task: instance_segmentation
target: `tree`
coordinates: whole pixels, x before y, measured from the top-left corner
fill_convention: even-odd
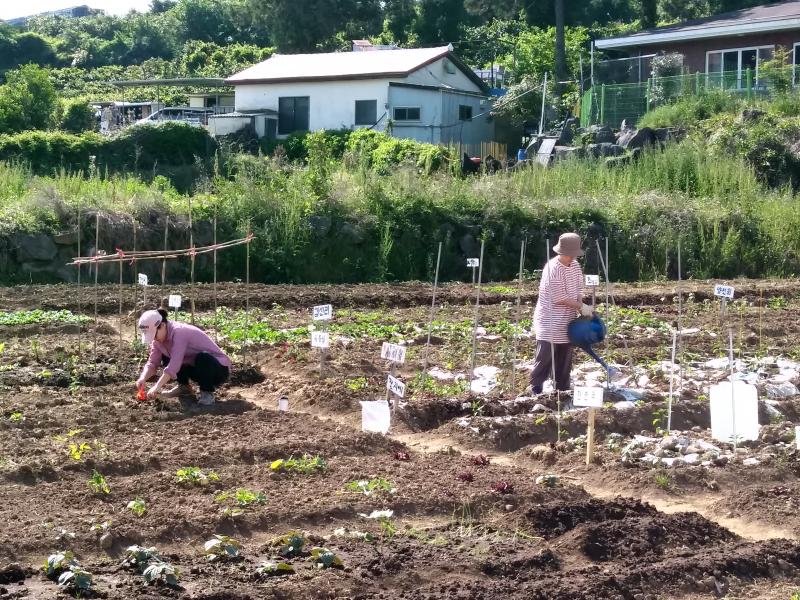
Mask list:
[[[11,133],[31,129],[46,129],[51,125],[57,101],[57,94],[46,70],[36,65],[30,64],[6,74],[6,84],[0,87],[0,133]]]
[[[15,56],[17,64],[21,64],[34,63],[40,65],[47,66],[55,64],[56,60],[55,50],[48,40],[36,33],[30,32],[25,32],[15,37],[16,47],[16,54]]]
[[[155,14],[162,13],[166,12],[176,6],[177,2],[176,0],[151,0],[150,12]]]
[[[393,41],[399,44],[405,44],[408,40],[417,14],[415,0],[387,0],[384,9],[387,30],[391,33]]]
[[[658,18],[657,9],[657,0],[640,0],[641,4],[641,12],[640,23],[643,29],[651,28],[656,26]]]
[[[461,26],[467,22],[467,17],[463,0],[419,0],[419,14],[415,28],[421,44],[440,44],[453,42],[459,40]]]
[[[565,81],[568,77],[566,61],[565,38],[564,27],[565,29],[564,0],[555,0],[554,5],[556,34],[555,41],[555,73],[557,81]]]
[[[80,99],[70,99],[63,102],[60,120],[60,128],[71,133],[81,133],[85,131],[92,131],[96,129],[97,121],[95,111],[86,100]]]

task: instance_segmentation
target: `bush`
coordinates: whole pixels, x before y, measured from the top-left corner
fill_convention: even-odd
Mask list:
[[[0,133],[13,133],[33,129],[47,129],[52,123],[53,116],[57,103],[56,92],[46,70],[32,64],[28,64],[15,71],[11,71],[6,74],[6,84],[0,87]]]
[[[97,120],[95,111],[86,100],[78,99],[70,99],[62,102],[59,124],[62,130],[72,133],[81,133],[87,131],[95,131],[97,128]]]
[[[701,121],[721,113],[734,113],[743,106],[743,101],[733,95],[720,91],[710,91],[698,96],[685,96],[673,103],[661,106],[645,114],[638,122],[638,127],[673,127],[687,129],[694,127]]]

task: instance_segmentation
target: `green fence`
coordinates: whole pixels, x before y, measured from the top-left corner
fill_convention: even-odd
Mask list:
[[[581,102],[581,126],[586,127],[597,124],[619,127],[624,119],[632,126],[647,112],[657,107],[674,102],[682,97],[702,94],[712,90],[720,90],[750,99],[771,97],[781,92],[796,91],[794,67],[782,69],[771,69],[766,73],[758,73],[751,69],[706,74],[699,73],[649,79],[645,82],[629,84],[599,84],[585,92]]]

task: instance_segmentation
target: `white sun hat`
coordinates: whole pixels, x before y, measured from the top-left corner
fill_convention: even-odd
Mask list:
[[[155,310],[148,310],[142,314],[138,322],[138,327],[143,344],[149,345],[153,342],[158,327],[163,322],[163,318],[159,312]]]

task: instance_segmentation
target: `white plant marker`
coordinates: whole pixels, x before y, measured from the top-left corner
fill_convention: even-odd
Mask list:
[[[288,397],[285,395],[283,395],[279,398],[278,403],[278,410],[281,412],[287,412],[288,410]]]
[[[325,304],[312,307],[312,319],[315,323],[319,322],[318,328],[311,333],[312,347],[320,349],[319,376],[321,380],[324,375],[324,365],[328,349],[330,345],[328,330],[328,324],[333,318],[333,308],[331,304]]]
[[[390,361],[391,365],[389,377],[387,381],[387,386],[385,400],[388,403],[392,398],[392,411],[395,411],[399,402],[394,400],[392,397],[393,394],[403,398],[405,387],[400,381],[396,379],[396,365],[404,363],[406,355],[406,348],[400,345],[386,342],[383,342],[381,349],[381,358]],[[402,385],[403,394],[395,394],[391,384],[392,380]]]
[[[587,430],[587,440],[586,463],[588,465],[592,464],[594,453],[595,421],[595,410],[603,407],[604,393],[604,389],[600,387],[574,387],[574,394],[573,405],[577,407],[589,407]]]
[[[387,381],[387,390],[392,394],[402,399],[405,395],[405,385],[402,381],[391,375],[389,375]]]
[[[149,285],[148,281],[148,277],[147,275],[143,273],[139,273],[138,276],[138,285],[143,286],[145,287]]]
[[[148,280],[148,276],[142,273],[138,273],[138,285],[143,287],[143,306],[146,307],[147,303],[146,297],[147,291],[147,286],[149,285]],[[134,230],[134,236],[135,234],[135,228]]]
[[[466,265],[467,263],[467,267],[472,269],[472,284],[475,285],[476,279],[476,270],[480,265],[480,258],[467,258]]]
[[[739,441],[752,440],[757,440],[759,432],[758,413],[758,393],[756,387],[741,381],[724,381],[712,386],[709,391],[712,435],[715,440],[733,444],[736,448]]]
[[[596,304],[596,291],[600,284],[600,279],[599,275],[585,275],[585,287],[591,288],[592,294],[592,308],[594,308]]]

